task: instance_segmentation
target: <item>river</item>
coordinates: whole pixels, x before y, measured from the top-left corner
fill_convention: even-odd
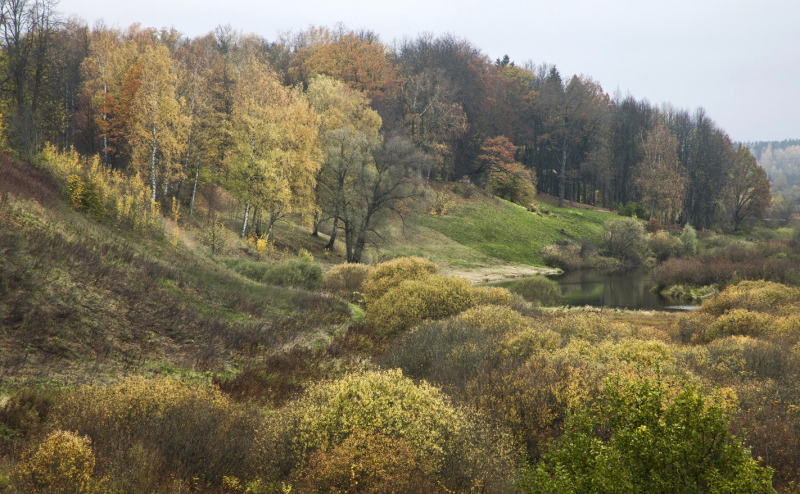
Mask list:
[[[550,278],[559,283],[566,304],[573,306],[590,306],[650,310],[689,310],[695,308],[699,304],[695,302],[668,298],[651,291],[655,284],[648,270],[641,269],[611,274],[585,270],[569,272]],[[520,280],[512,280],[495,285],[509,288]]]

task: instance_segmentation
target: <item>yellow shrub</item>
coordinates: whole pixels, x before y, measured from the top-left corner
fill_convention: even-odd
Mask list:
[[[400,492],[446,492],[442,489],[437,489],[435,480],[427,478],[432,470],[429,459],[416,457],[414,450],[409,442],[399,438],[392,438],[379,434],[368,434],[362,431],[355,431],[352,435],[329,451],[319,450],[312,454],[305,468],[296,476],[298,480],[296,485],[299,493],[341,493],[390,494]]]
[[[324,289],[329,292],[346,300],[353,302],[364,292],[364,285],[373,268],[364,264],[353,264],[350,263],[337,265],[325,273],[323,285]]]
[[[403,440],[410,445],[419,464],[429,470],[434,470],[440,467],[448,449],[448,442],[464,427],[465,419],[459,410],[455,409],[438,389],[424,382],[416,384],[410,379],[403,376],[400,369],[349,375],[339,380],[319,383],[312,387],[304,398],[290,407],[294,417],[294,448],[300,458],[306,458],[316,450],[331,451],[353,435],[362,431],[369,435],[380,435],[393,439]]]
[[[774,311],[778,306],[800,301],[800,288],[791,287],[778,283],[763,281],[744,281],[736,285],[731,286],[722,291],[718,296],[703,303],[701,310],[707,313],[718,315],[733,309],[747,309],[753,311]]]
[[[25,456],[19,473],[26,492],[32,493],[65,494],[84,494],[100,492],[100,485],[94,477],[95,460],[89,438],[79,436],[70,432],[58,430],[50,434],[39,446],[35,451]]]
[[[403,281],[380,298],[370,303],[367,313],[367,319],[381,335],[385,336],[410,328],[423,321],[439,319],[460,313],[473,305],[472,287],[467,281],[459,278],[436,275],[430,275],[424,279]]]
[[[695,342],[702,343],[709,342],[719,337],[724,336],[742,335],[745,336],[756,336],[770,330],[772,323],[772,317],[768,315],[750,311],[745,309],[734,309],[720,316],[702,332],[697,334],[694,339]]]
[[[680,316],[672,327],[670,333],[673,338],[683,343],[688,343],[693,342],[697,334],[703,334],[708,326],[714,321],[714,317],[699,310],[695,310]]]
[[[490,305],[511,306],[511,292],[505,288],[499,287],[478,287],[473,289],[473,296],[475,305]]]
[[[496,305],[485,305],[471,308],[463,312],[454,318],[454,321],[467,324],[472,332],[487,334],[510,334],[519,332],[524,330],[530,326],[531,320],[523,316],[517,312],[507,307]]]
[[[377,265],[375,269],[370,273],[364,288],[368,303],[376,301],[390,290],[406,280],[419,280],[436,273],[438,269],[436,265],[420,257],[404,257],[391,260]]]
[[[182,470],[212,482],[221,482],[223,475],[247,476],[246,464],[249,458],[255,422],[251,422],[246,413],[232,402],[214,386],[189,384],[172,378],[150,379],[131,377],[106,386],[84,386],[68,394],[53,412],[55,424],[63,429],[75,430],[92,438],[95,450],[101,456],[125,463],[135,445],[157,452],[163,467]]]
[[[520,360],[526,360],[533,356],[551,353],[559,349],[561,345],[561,336],[557,333],[551,330],[529,329],[503,342],[502,351],[504,358],[514,358]]]

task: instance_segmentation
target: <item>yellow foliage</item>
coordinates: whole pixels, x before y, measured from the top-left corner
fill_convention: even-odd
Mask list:
[[[57,430],[49,435],[35,450],[24,456],[19,474],[26,492],[32,493],[63,494],[86,494],[100,492],[100,484],[94,477],[95,460],[89,437],[81,437],[71,432]]]
[[[800,301],[800,288],[791,287],[778,283],[763,281],[744,281],[736,285],[729,286],[716,297],[704,302],[701,309],[704,312],[715,315],[719,315],[733,309],[747,309],[753,311],[772,311],[782,305]]]
[[[473,296],[475,305],[494,305],[511,306],[511,292],[505,288],[499,287],[478,287],[473,289]]]
[[[313,386],[304,398],[290,406],[294,448],[300,458],[306,458],[317,450],[330,452],[354,434],[362,433],[384,436],[393,440],[401,440],[409,444],[417,461],[429,473],[441,467],[449,442],[466,426],[466,419],[460,411],[452,406],[444,395],[436,388],[424,382],[416,384],[410,379],[403,376],[399,369],[348,375],[339,380],[319,383]]]
[[[365,286],[365,292],[368,303],[376,301],[393,288],[397,286],[402,282],[408,280],[417,280],[422,279],[438,271],[438,267],[434,264],[427,260],[419,257],[401,257],[377,265],[375,269],[370,273],[368,280]]]
[[[387,336],[393,333],[410,328],[423,321],[439,319],[460,313],[474,305],[471,286],[465,279],[436,275],[430,275],[421,279],[405,280],[368,306],[367,318],[381,335]]]

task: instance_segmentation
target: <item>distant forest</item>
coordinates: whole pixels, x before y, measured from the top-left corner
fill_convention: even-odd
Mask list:
[[[380,135],[402,135],[430,158],[424,180],[454,180],[466,177],[489,188],[494,173],[499,190],[523,180],[563,201],[574,201],[616,209],[636,202],[648,217],[706,228],[738,225],[743,217],[760,215],[769,203],[759,168],[745,154],[738,155],[730,138],[702,108],[690,111],[608,92],[591,76],[562,74],[555,65],[492,59],[463,37],[425,34],[386,45],[374,31],[316,27],[271,39],[221,26],[206,35],[190,38],[176,30],[147,28],[135,24],[123,30],[58,14],[52,2],[4,2],[2,44],[2,102],[9,145],[33,161],[47,143],[88,156],[100,156],[106,167],[138,173],[152,185],[153,198],[168,206],[173,197],[187,205],[196,192],[210,185],[225,188],[251,209],[264,211],[279,192],[256,188],[256,169],[248,171],[241,132],[254,121],[245,114],[244,99],[249,86],[273,94],[251,103],[262,109],[282,101],[307,125],[316,119],[298,104],[318,76],[325,75],[366,97],[370,108],[380,116]],[[301,142],[308,150],[303,159],[324,161],[314,149],[317,130]],[[341,202],[334,206],[317,205],[330,219],[341,213]],[[307,168],[304,180],[317,180],[319,164]],[[291,92],[279,92],[271,84],[274,79]],[[318,199],[302,197],[297,202],[309,205]],[[342,128],[355,128],[345,121]]]
[[[758,141],[741,143],[750,149],[760,165],[765,169],[772,184],[772,190],[774,195],[772,215],[788,217],[800,211],[800,159],[800,139],[791,139],[780,141]]]

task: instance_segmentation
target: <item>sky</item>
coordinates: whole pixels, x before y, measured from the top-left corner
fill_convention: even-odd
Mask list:
[[[678,107],[693,109],[701,106],[736,141],[800,139],[800,0],[553,0],[549,1],[473,0],[407,0],[390,2],[378,0],[223,0],[60,0],[59,11],[77,16],[92,24],[99,20],[122,28],[136,21],[147,27],[174,27],[188,36],[202,35],[223,24],[273,40],[284,31],[299,31],[311,25],[332,26],[340,21],[350,29],[367,28],[378,33],[385,43],[426,32],[438,35],[448,33],[468,39],[493,60],[506,54],[519,65],[528,60],[555,64],[563,75],[581,74],[590,76],[612,94],[618,89],[655,104],[669,102]]]

